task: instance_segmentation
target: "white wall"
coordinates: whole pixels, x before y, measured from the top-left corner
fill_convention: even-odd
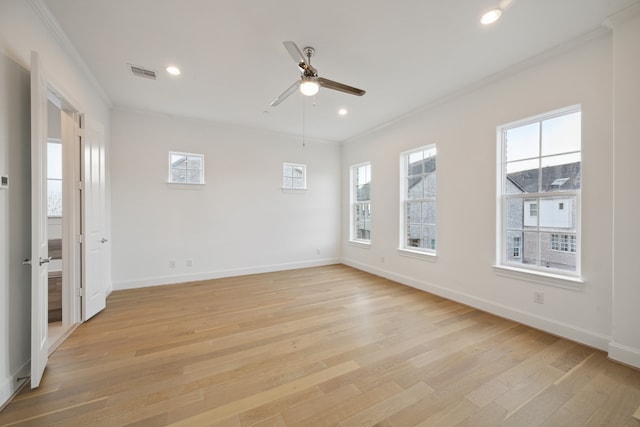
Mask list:
[[[112,114],[113,257],[113,285],[118,289],[309,266],[338,262],[340,257],[340,145],[326,142],[309,142],[303,148],[301,138],[202,121],[114,110]],[[194,188],[167,184],[169,150],[205,154],[206,185]],[[308,190],[300,193],[286,193],[281,190],[283,162],[307,164]],[[170,259],[176,262],[176,268],[169,268]],[[192,267],[186,265],[187,260],[192,260]]]
[[[536,62],[504,74],[464,94],[433,106],[347,143],[343,146],[343,229],[347,230],[349,200],[348,169],[351,164],[372,161],[372,237],[370,249],[349,244],[345,232],[343,249],[344,263],[561,335],[601,348],[607,348],[611,329],[612,223],[612,43],[610,35],[603,34],[598,37],[548,55]],[[582,104],[583,146],[582,287],[577,290],[542,284],[509,276],[497,275],[492,266],[496,260],[496,126],[575,104]],[[399,242],[399,152],[431,143],[436,143],[438,151],[437,178],[437,259],[428,261],[400,255],[397,250]],[[533,304],[534,292],[544,292],[544,304]]]
[[[38,51],[51,81],[85,113],[108,126],[109,118],[108,106],[80,66],[57,39],[29,1],[0,0],[0,173],[9,173],[10,191],[0,190],[0,406],[20,385],[16,378],[28,375],[30,352],[30,268],[22,265],[22,260],[30,256],[30,89],[29,71],[30,55],[32,50]]]
[[[613,338],[609,351],[610,357],[640,368],[640,271],[638,243],[640,242],[640,192],[637,187],[640,182],[637,172],[640,154],[640,54],[638,44],[640,40],[640,5],[614,20],[614,109],[615,113],[614,128],[614,183],[614,276],[613,299]]]

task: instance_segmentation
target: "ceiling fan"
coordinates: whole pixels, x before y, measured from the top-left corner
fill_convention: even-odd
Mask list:
[[[318,72],[311,64],[311,58],[315,52],[314,47],[305,47],[302,51],[293,41],[284,41],[283,44],[300,69],[301,73],[301,79],[293,84],[274,100],[270,105],[277,106],[298,89],[300,90],[303,95],[312,96],[318,92],[320,87],[331,89],[358,96],[365,95],[365,90],[359,89],[354,87],[330,80],[318,76]]]

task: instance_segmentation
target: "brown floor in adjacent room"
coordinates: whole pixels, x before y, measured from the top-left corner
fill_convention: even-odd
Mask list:
[[[109,297],[106,310],[79,327],[51,356],[39,390],[24,389],[0,414],[0,425],[93,426],[215,425],[220,426],[502,426],[640,426],[633,415],[640,404],[640,372],[610,361],[603,352],[341,265],[115,292]]]

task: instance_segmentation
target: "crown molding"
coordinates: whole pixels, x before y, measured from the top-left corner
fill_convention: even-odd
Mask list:
[[[80,54],[60,26],[46,5],[43,0],[27,0],[27,2],[34,10],[44,25],[58,43],[69,56],[75,64],[89,81],[105,103],[110,108],[114,107],[111,100],[104,89],[93,74]]]
[[[640,15],[640,1],[610,16],[603,22],[603,26],[612,30],[616,27]]]

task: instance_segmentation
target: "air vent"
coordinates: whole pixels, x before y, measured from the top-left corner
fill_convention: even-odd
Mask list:
[[[146,68],[130,64],[128,64],[133,75],[139,77],[155,80],[157,79],[157,74],[155,70],[147,69]]]

